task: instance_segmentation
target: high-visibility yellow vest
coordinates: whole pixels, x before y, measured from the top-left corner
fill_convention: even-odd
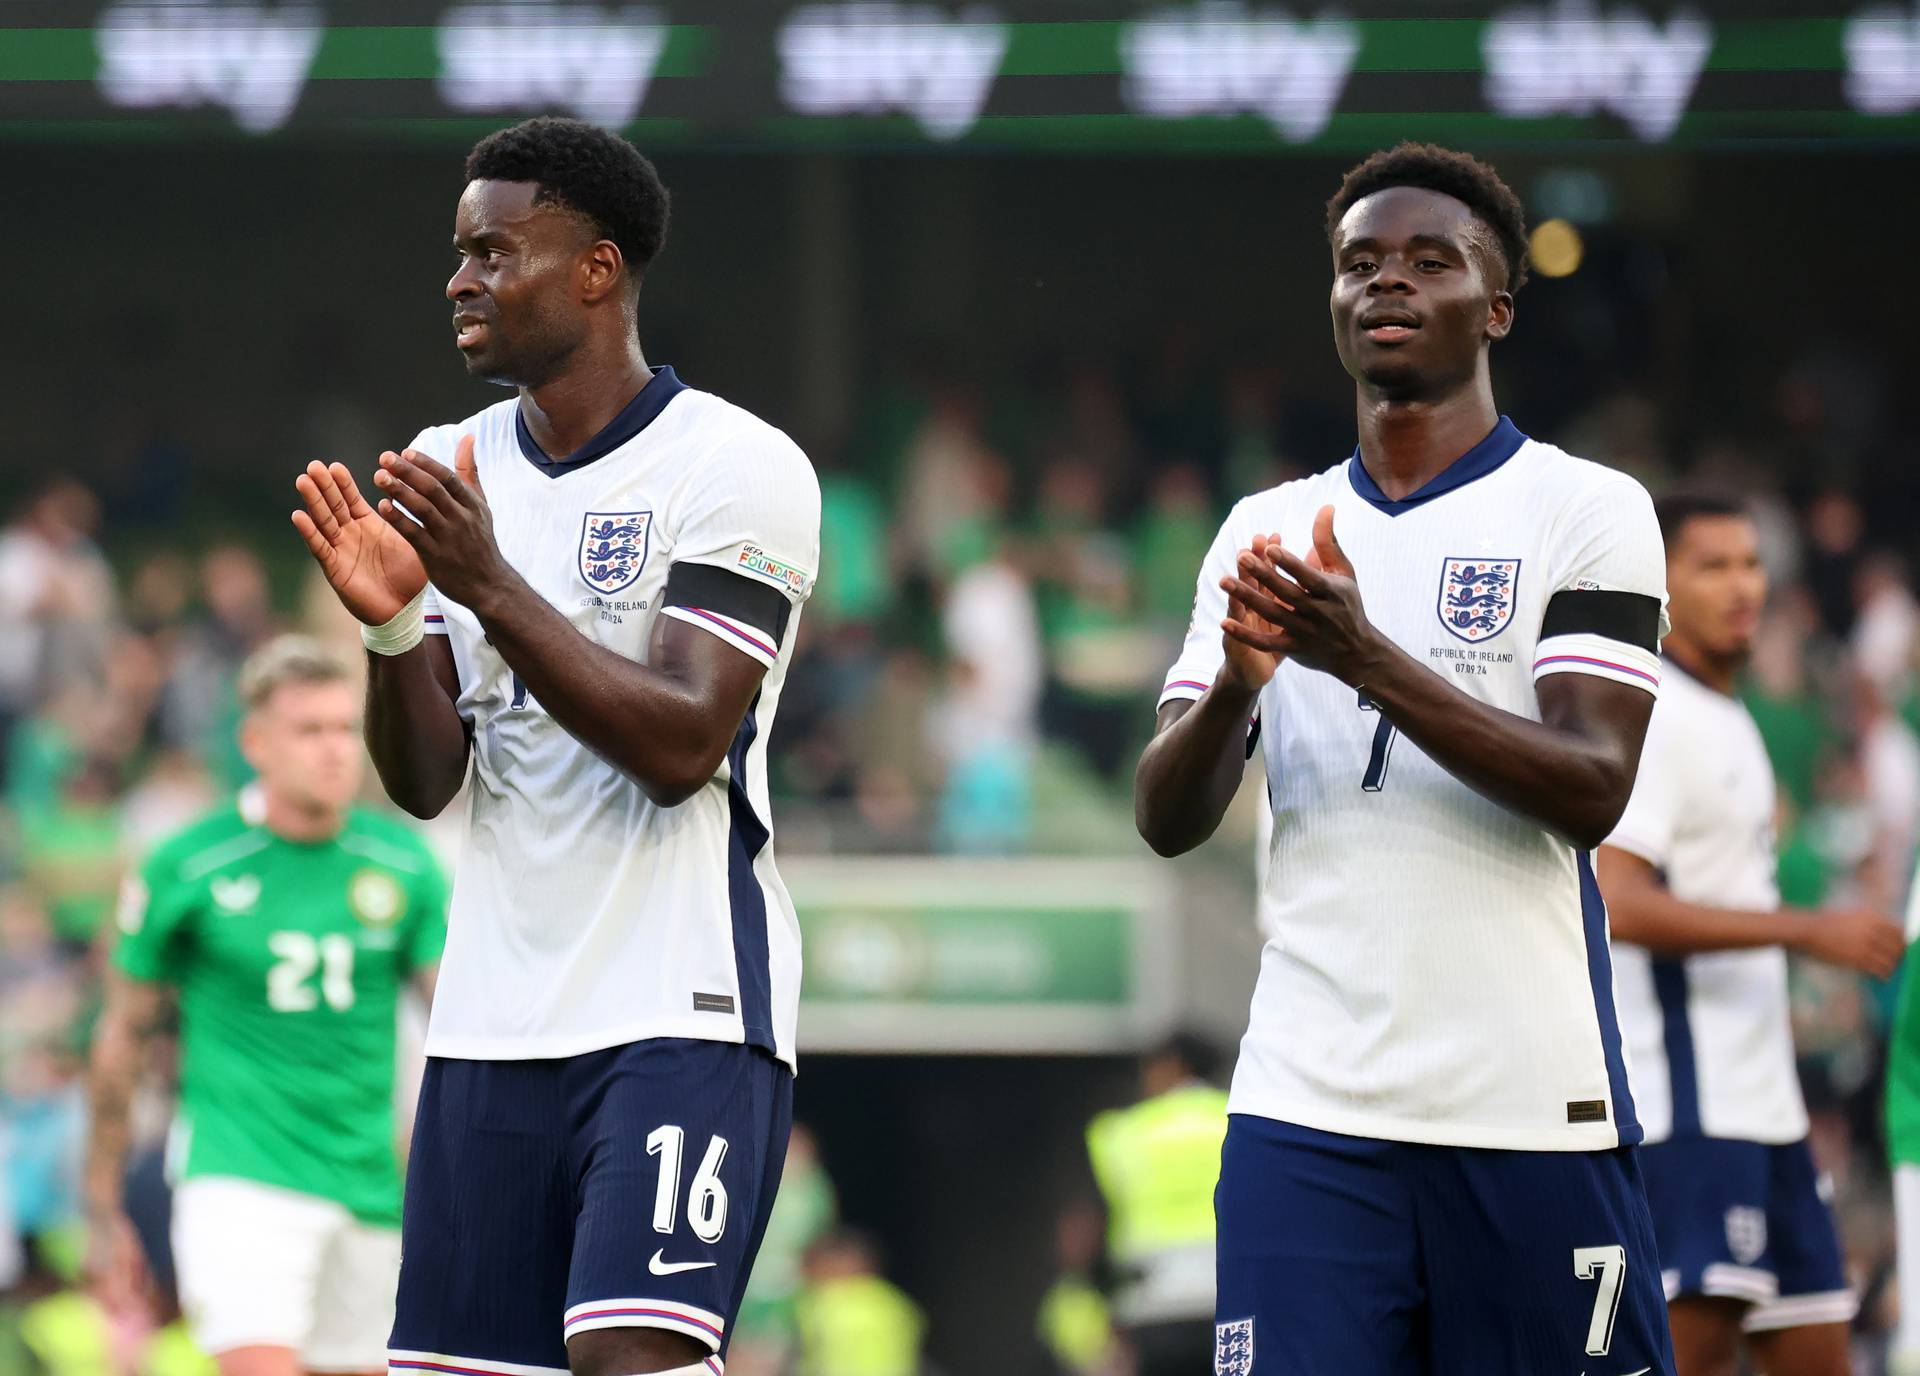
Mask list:
[[[1209,1085],[1189,1083],[1127,1108],[1105,1112],[1094,1119],[1087,1132],[1089,1155],[1109,1213],[1108,1248],[1113,1259],[1131,1280],[1116,1295],[1115,1312],[1124,1322],[1135,1323],[1208,1316],[1212,1303],[1213,1197],[1227,1125],[1226,1093]]]
[[[1070,1371],[1092,1371],[1105,1359],[1113,1343],[1113,1330],[1108,1302],[1084,1277],[1067,1275],[1056,1281],[1043,1298],[1037,1324],[1041,1340],[1060,1366]]]
[[[109,1320],[101,1306],[88,1294],[69,1290],[27,1304],[21,1316],[19,1326],[20,1336],[47,1376],[115,1376]]]
[[[217,1376],[217,1363],[199,1348],[192,1338],[184,1321],[178,1320],[153,1334],[141,1358],[141,1376]]]
[[[919,1369],[924,1321],[916,1304],[894,1285],[877,1276],[847,1276],[806,1287],[796,1300],[795,1316],[799,1337],[799,1376],[913,1376]]]

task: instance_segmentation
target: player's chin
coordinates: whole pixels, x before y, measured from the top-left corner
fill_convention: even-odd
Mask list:
[[[511,362],[488,343],[459,348],[465,370],[469,375],[489,381],[511,384],[513,369]]]
[[[1366,383],[1379,390],[1388,392],[1412,390],[1420,391],[1426,375],[1416,359],[1396,350],[1398,346],[1368,345],[1359,351],[1357,360],[1359,373]]]

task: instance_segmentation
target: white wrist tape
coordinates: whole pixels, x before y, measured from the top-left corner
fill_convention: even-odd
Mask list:
[[[424,588],[390,620],[378,626],[361,625],[361,634],[364,645],[373,653],[389,656],[402,654],[418,645],[424,637]]]

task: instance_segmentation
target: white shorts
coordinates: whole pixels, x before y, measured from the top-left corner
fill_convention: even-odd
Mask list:
[[[307,1370],[329,1372],[384,1371],[400,1257],[400,1230],[363,1224],[333,1201],[243,1179],[198,1176],[176,1186],[173,1203],[172,1240],[182,1306],[197,1344],[210,1355],[255,1345],[294,1348]]]
[[[1920,1376],[1920,1166],[1900,1162],[1894,1169],[1894,1190],[1897,1236],[1897,1273],[1900,1320],[1888,1368],[1899,1376]]]

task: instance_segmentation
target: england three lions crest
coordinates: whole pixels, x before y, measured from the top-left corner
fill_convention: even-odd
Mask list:
[[[1216,1324],[1216,1345],[1213,1370],[1216,1376],[1249,1376],[1253,1369],[1253,1318]]]
[[[1521,563],[1520,559],[1448,558],[1444,560],[1437,607],[1439,617],[1448,630],[1461,639],[1475,644],[1500,634],[1511,623]]]
[[[647,557],[652,511],[634,512],[589,512],[585,514],[578,561],[581,575],[590,588],[602,594],[617,593],[632,585],[639,576]]]

